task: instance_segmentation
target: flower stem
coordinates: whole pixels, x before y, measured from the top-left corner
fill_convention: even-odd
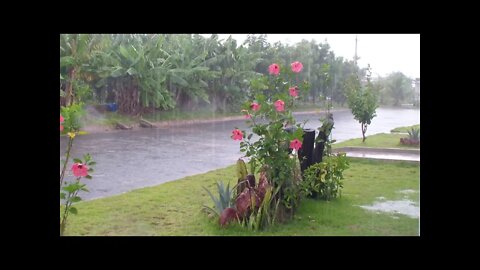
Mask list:
[[[69,191],[68,196],[66,200],[65,207],[65,208],[62,219],[60,225],[60,234],[61,236],[65,233],[64,232],[66,226],[66,222],[69,214],[69,210],[72,204],[71,199],[75,197],[78,193],[79,190],[78,189],[71,193]],[[80,181],[80,177],[78,177],[77,180],[76,184],[78,184]]]
[[[73,143],[73,137],[72,139],[69,135],[69,141],[66,154],[66,159],[64,163],[62,171],[60,177],[60,189],[61,187],[64,179],[65,173],[69,159],[71,150]]]

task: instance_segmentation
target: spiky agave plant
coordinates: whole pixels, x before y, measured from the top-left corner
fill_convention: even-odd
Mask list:
[[[214,202],[214,208],[204,205],[204,210],[217,216],[220,216],[223,211],[227,208],[231,208],[233,206],[232,199],[233,189],[230,189],[229,185],[230,183],[227,184],[227,186],[224,186],[223,182],[216,181],[216,185],[218,190],[219,197],[218,198],[213,195],[209,190],[204,187],[203,187],[207,192],[210,196],[213,202]]]
[[[407,131],[409,135],[409,139],[417,141],[421,140],[420,139],[420,128],[417,129],[413,128],[412,129]]]

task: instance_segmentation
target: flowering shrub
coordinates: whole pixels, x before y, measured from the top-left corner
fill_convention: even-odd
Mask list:
[[[62,161],[63,165],[60,177],[60,200],[61,205],[60,222],[60,235],[63,235],[66,227],[68,217],[70,213],[77,214],[77,209],[72,205],[75,203],[81,201],[81,197],[77,195],[81,191],[88,191],[85,184],[80,181],[84,178],[89,179],[93,178],[88,174],[94,171],[92,167],[95,163],[89,154],[84,155],[83,160],[79,159],[73,159],[74,164],[71,167],[71,171],[76,180],[70,184],[64,180],[67,170],[67,165],[70,159],[70,155],[74,140],[79,130],[80,125],[78,119],[81,108],[80,105],[73,105],[67,108],[62,108],[62,113],[60,116],[60,132],[65,130],[68,137],[68,143],[66,153],[66,158]],[[63,211],[62,208],[62,202],[63,204]]]
[[[299,201],[299,177],[295,172],[298,165],[297,157],[298,151],[302,146],[303,124],[297,124],[291,112],[295,105],[295,101],[303,91],[308,90],[308,82],[299,83],[297,75],[302,70],[303,66],[300,62],[294,62],[289,69],[274,63],[268,67],[269,76],[263,76],[251,82],[251,100],[243,105],[243,113],[250,115],[247,124],[258,137],[257,141],[252,140],[253,134],[236,129],[232,130],[232,139],[240,141],[240,149],[250,160],[253,175],[256,171],[256,167],[268,168],[265,175],[273,185],[272,196],[267,205],[263,205],[263,213],[270,215],[280,215],[278,220],[282,221],[291,217]],[[277,211],[267,211],[271,206],[281,204]],[[285,128],[291,128],[293,132],[287,132]],[[276,220],[270,216],[268,220]]]

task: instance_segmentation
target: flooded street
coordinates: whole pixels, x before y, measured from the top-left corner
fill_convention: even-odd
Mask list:
[[[246,129],[245,120],[233,120],[206,124],[196,124],[169,128],[145,129],[130,131],[124,131],[78,136],[75,140],[72,152],[72,157],[80,157],[89,152],[97,163],[92,180],[84,180],[90,192],[81,194],[82,198],[86,200],[118,194],[138,188],[156,185],[191,175],[202,173],[234,164],[242,154],[239,150],[239,141],[235,141],[230,138],[231,132],[235,127]],[[388,133],[395,127],[412,125],[420,123],[420,109],[385,109],[377,109],[377,115],[368,128],[366,136],[384,132]],[[342,110],[333,113],[335,124],[332,135],[337,142],[361,137],[361,130],[360,125],[353,117],[349,110]],[[296,115],[297,122],[309,120],[304,127],[316,129],[321,125],[319,119],[322,115],[318,114]],[[64,156],[67,138],[63,136],[60,140],[60,157]],[[69,181],[74,178],[70,175],[65,178]]]

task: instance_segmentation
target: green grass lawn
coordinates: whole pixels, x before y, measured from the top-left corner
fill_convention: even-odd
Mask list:
[[[398,127],[394,129],[391,130],[392,133],[400,133],[398,132],[406,133],[413,128],[418,129],[420,128],[420,124],[415,125],[402,127]]]
[[[382,133],[368,136],[367,137],[364,143],[361,138],[347,140],[339,143],[332,144],[332,148],[347,147],[363,147],[384,148],[394,148],[415,149],[419,149],[419,146],[404,145],[400,144],[400,138],[407,137],[409,135],[399,134],[393,134]]]
[[[256,232],[249,231],[235,224],[225,229],[219,228],[217,219],[209,219],[201,210],[203,204],[214,205],[202,185],[213,191],[215,188],[215,181],[219,180],[235,182],[235,167],[231,166],[221,169],[148,188],[139,189],[120,195],[76,204],[79,214],[70,216],[65,235],[133,235],[152,236],[175,235],[186,236],[199,235],[203,236],[218,235],[234,236],[305,235],[339,235],[343,236],[390,235],[419,235],[419,219],[399,214],[376,213],[360,208],[359,205],[370,205],[380,197],[384,197],[388,200],[400,200],[406,196],[419,205],[419,165],[402,162],[388,162],[354,159],[350,159],[352,165],[345,172],[344,188],[341,197],[329,202],[308,199],[303,201],[294,219],[285,224],[278,224],[264,231]],[[398,192],[408,188],[417,192],[405,195]]]

